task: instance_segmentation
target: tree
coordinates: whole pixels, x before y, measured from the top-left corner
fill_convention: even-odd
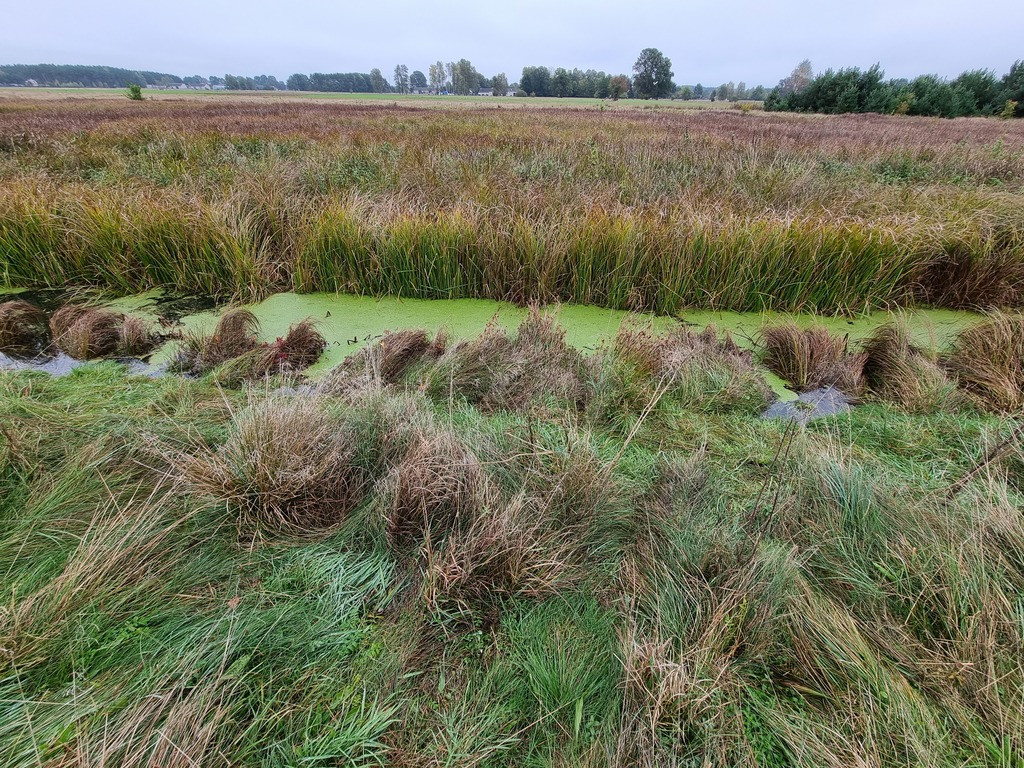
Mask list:
[[[975,70],[964,72],[953,81],[952,85],[968,96],[973,114],[992,114],[997,108],[996,98],[999,88],[999,82],[994,72],[987,70]]]
[[[479,88],[479,75],[468,60],[463,58],[451,65],[451,76],[454,92],[461,95],[468,95],[476,92]]]
[[[632,83],[634,89],[639,97],[644,99],[665,97],[672,93],[672,78],[671,61],[655,48],[647,48],[642,51],[633,68],[634,77]]]
[[[550,72],[546,67],[538,66],[524,67],[520,82],[520,88],[529,95],[534,96],[550,96],[550,82],[551,76]]]
[[[306,74],[297,73],[288,77],[287,82],[287,86],[289,90],[298,91],[306,91],[310,90],[310,79]]]
[[[389,91],[389,87],[379,68],[374,68],[369,73],[372,90],[375,93],[384,93]]]
[[[429,75],[430,86],[435,94],[439,94],[443,88],[446,79],[445,66],[440,60],[435,63],[430,65],[428,69]]]
[[[628,77],[624,75],[619,75],[611,78],[609,85],[609,97],[613,100],[617,100],[629,92],[631,85]]]
[[[129,83],[126,94],[127,98],[131,100],[140,101],[144,100],[141,86],[136,83]]]
[[[784,95],[802,92],[811,82],[814,77],[812,65],[810,59],[805,59],[797,65],[788,77],[781,80],[778,86],[779,91]]]
[[[693,99],[693,88],[687,85],[681,87],[677,93],[678,97],[683,100],[687,101]]]
[[[705,89],[703,85],[699,83],[693,88],[693,94],[695,98],[700,99],[704,97],[705,93]]]
[[[565,68],[556,68],[551,79],[551,91],[554,96],[559,97],[566,97],[572,95],[570,74]]]
[[[1018,60],[1011,67],[1009,71],[1001,80],[999,94],[997,98],[998,113],[1002,115],[1011,115],[1019,118],[1024,116],[1024,60]]]
[[[409,71],[406,64],[395,65],[394,74],[394,85],[395,89],[398,93],[405,94],[409,93]]]
[[[409,80],[409,84],[411,88],[427,88],[427,81],[426,77],[422,71],[416,70],[411,73]]]
[[[492,78],[493,95],[498,96],[507,96],[509,89],[508,79],[504,73],[499,73]]]

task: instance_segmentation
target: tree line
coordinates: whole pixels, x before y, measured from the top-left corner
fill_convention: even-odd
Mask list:
[[[905,114],[951,118],[970,116],[1024,117],[1024,60],[1016,61],[1002,78],[989,70],[969,70],[950,80],[933,75],[924,75],[911,79],[887,79],[879,64],[863,71],[858,68],[830,69],[815,76],[809,61],[805,60],[765,98],[765,110],[835,114],[854,113]]]
[[[0,84],[23,85],[32,80],[39,86],[63,87],[93,87],[124,88],[133,83],[141,85],[169,85],[183,83],[183,78],[171,74],[148,71],[131,70],[105,66],[40,64],[32,65],[13,64],[15,65],[0,65]]]

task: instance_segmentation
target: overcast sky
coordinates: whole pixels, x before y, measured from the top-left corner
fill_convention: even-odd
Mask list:
[[[672,59],[676,82],[714,84],[730,81],[773,85],[803,58],[811,58],[815,69],[880,63],[891,78],[928,73],[953,76],[966,69],[989,68],[1002,75],[1015,59],[1024,57],[1024,11],[1021,0],[816,0],[690,0],[524,0],[504,3],[458,0],[425,2],[318,0],[255,0],[231,2],[192,0],[153,4],[140,0],[44,0],[38,4],[12,1],[0,14],[0,63],[58,63],[101,64],[177,74],[272,74],[282,78],[293,72],[367,71],[378,66],[389,78],[397,62],[425,72],[431,61],[467,58],[486,76],[503,71],[515,82],[524,65],[541,64],[628,73],[641,48],[655,46]]]

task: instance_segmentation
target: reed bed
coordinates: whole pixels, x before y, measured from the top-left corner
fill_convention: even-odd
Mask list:
[[[158,285],[248,299],[279,290],[341,291],[423,297],[485,297],[523,302],[559,300],[670,313],[684,307],[840,312],[923,303],[955,307],[1019,306],[1024,296],[1024,130],[1014,122],[885,118],[567,110],[422,110],[330,104],[48,103],[0,113],[0,279],[19,285],[89,284],[129,294]]]

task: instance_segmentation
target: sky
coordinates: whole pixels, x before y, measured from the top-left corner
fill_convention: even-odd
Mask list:
[[[889,77],[910,77],[927,72],[952,77],[967,69],[988,68],[1002,75],[1017,58],[1024,58],[1024,11],[1019,0],[846,0],[713,1],[699,0],[527,0],[496,3],[462,0],[441,1],[251,0],[244,2],[189,0],[162,3],[116,0],[44,0],[39,4],[16,2],[3,11],[0,26],[0,63],[99,64],[188,75],[269,74],[285,79],[290,73],[367,71],[377,66],[389,79],[396,63],[426,72],[431,61],[467,59],[487,77],[502,71],[516,82],[524,65],[566,66],[628,74],[641,49],[656,46],[672,60],[676,83],[716,85],[730,81],[772,86],[801,60],[809,57],[816,72],[831,67],[882,65]]]

